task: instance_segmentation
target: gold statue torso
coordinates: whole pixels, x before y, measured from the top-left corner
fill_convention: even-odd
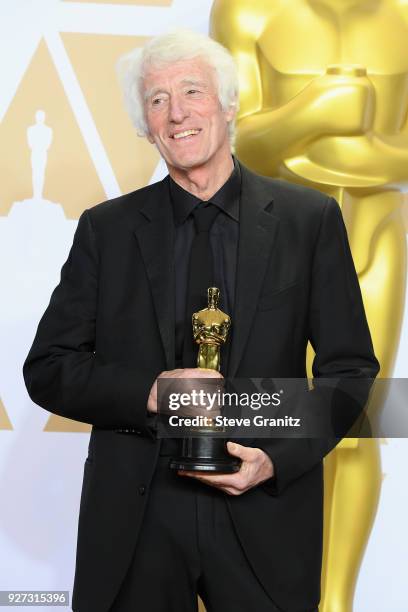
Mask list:
[[[218,309],[218,305],[219,290],[215,288],[208,288],[209,302],[208,307],[199,311],[192,316],[193,336],[195,341],[199,346],[197,361],[197,367],[211,369],[220,371],[220,348],[226,341],[231,324],[231,319],[227,314]]]

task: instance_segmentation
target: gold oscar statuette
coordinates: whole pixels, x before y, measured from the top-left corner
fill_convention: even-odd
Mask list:
[[[240,467],[240,460],[230,455],[226,447],[226,440],[222,437],[213,437],[214,431],[223,432],[222,427],[215,428],[210,419],[210,424],[205,427],[196,427],[192,430],[193,436],[182,439],[182,449],[181,456],[171,460],[170,465],[171,469],[229,473],[238,471]],[[209,287],[207,291],[208,299],[208,306],[192,315],[193,338],[198,345],[197,367],[219,371],[221,366],[220,353],[221,346],[226,342],[228,333],[231,326],[231,318],[218,308],[220,293],[219,289],[215,287]]]
[[[222,344],[226,342],[227,337],[231,324],[231,319],[227,314],[218,309],[218,305],[220,293],[219,289],[211,286],[208,290],[208,306],[192,315],[193,336],[199,347],[196,367],[220,371],[220,349]]]

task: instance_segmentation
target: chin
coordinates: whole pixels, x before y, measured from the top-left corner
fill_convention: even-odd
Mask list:
[[[202,155],[193,155],[195,154],[187,155],[183,156],[178,156],[172,159],[169,163],[174,166],[178,168],[185,169],[191,168],[205,164],[207,160],[207,157]]]

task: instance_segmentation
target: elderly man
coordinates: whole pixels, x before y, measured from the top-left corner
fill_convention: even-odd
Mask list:
[[[72,247],[23,369],[31,399],[49,411],[93,425],[85,467],[80,510],[73,609],[79,612],[184,612],[197,610],[197,593],[211,612],[316,611],[319,602],[322,547],[323,458],[335,443],[323,440],[252,439],[244,445],[228,442],[228,452],[242,460],[240,471],[231,475],[170,471],[168,458],[175,451],[174,441],[156,439],[157,381],[158,377],[193,378],[225,375],[239,377],[305,377],[305,347],[310,339],[316,352],[313,368],[314,376],[373,377],[378,371],[341,213],[336,202],[319,192],[254,175],[230,153],[238,100],[236,70],[228,51],[208,38],[185,30],[154,38],[139,52],[124,58],[124,83],[128,108],[139,132],[158,148],[170,172],[163,181],[87,209],[80,218]],[[213,256],[213,277],[223,296],[222,309],[233,318],[233,334],[223,353],[221,374],[195,368],[191,329],[189,260],[199,234]]]

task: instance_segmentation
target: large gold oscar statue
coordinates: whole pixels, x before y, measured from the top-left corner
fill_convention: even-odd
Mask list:
[[[402,186],[408,179],[408,1],[391,0],[214,0],[211,16],[211,35],[231,50],[238,64],[240,83],[240,106],[236,149],[238,158],[259,173],[309,185],[335,197],[342,208],[377,356],[381,364],[380,377],[391,377],[399,339],[404,303],[406,271],[406,245],[401,212],[403,201]],[[359,568],[375,516],[381,485],[381,468],[378,440],[349,439],[343,441],[325,460],[325,509],[321,612],[350,612]],[[308,347],[308,374],[313,354]]]

